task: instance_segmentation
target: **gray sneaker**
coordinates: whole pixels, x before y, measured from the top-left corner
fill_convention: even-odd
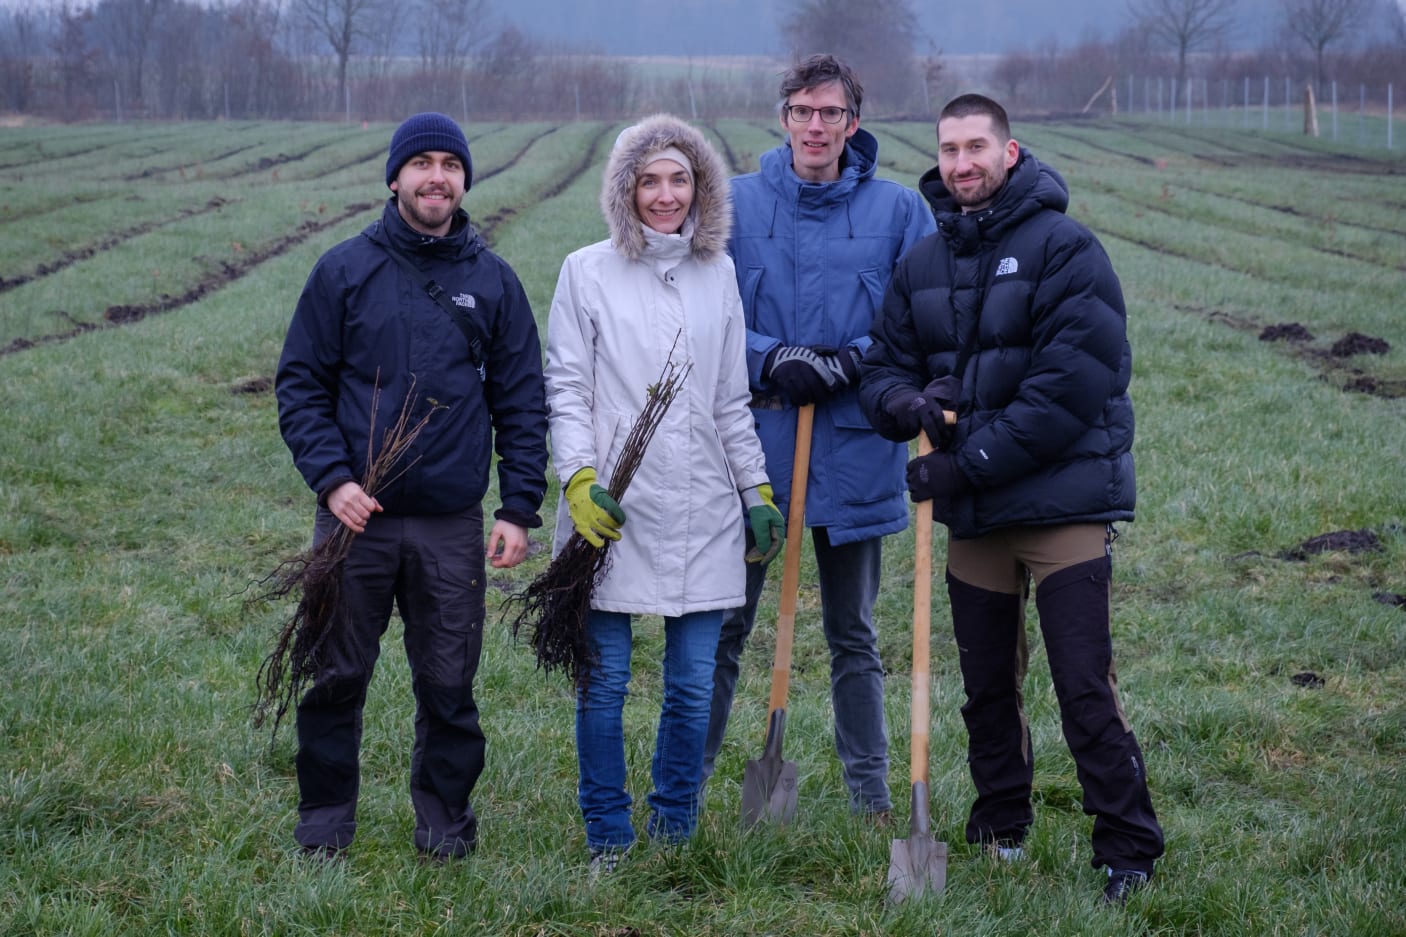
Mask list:
[[[622,849],[606,847],[593,847],[590,851],[589,876],[592,881],[598,880],[601,876],[613,874],[628,849]]]

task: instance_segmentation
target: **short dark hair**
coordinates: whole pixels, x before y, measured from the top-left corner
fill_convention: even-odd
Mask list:
[[[856,119],[859,115],[864,91],[852,69],[845,63],[827,53],[813,55],[795,64],[783,74],[780,90],[780,101],[784,105],[792,94],[836,82],[842,85],[847,103]]]
[[[980,115],[989,116],[992,128],[1003,144],[1011,139],[1010,125],[1007,113],[1000,103],[981,94],[969,93],[954,98],[945,105],[938,118],[938,125],[943,120],[950,118],[962,118]]]

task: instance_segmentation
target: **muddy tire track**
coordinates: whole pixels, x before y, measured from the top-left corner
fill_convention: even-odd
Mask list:
[[[597,154],[612,125],[607,124],[601,127],[594,136],[579,161],[564,174],[557,182],[536,194],[535,198],[529,199],[526,204],[544,201],[557,197],[584,175],[597,159]],[[490,214],[477,226],[479,234],[491,245],[493,235],[499,226],[516,216],[519,209],[515,206],[506,206]],[[494,172],[501,171],[516,163],[528,149],[544,137],[556,132],[555,128],[531,141],[507,163]]]
[[[115,233],[93,244],[66,252],[56,259],[41,264],[31,273],[11,278],[0,277],[0,294],[43,277],[54,274],[80,261],[88,259],[102,252],[113,249],[126,241],[169,225],[218,210],[232,202],[226,199],[216,196],[199,208],[187,209],[172,217],[145,222]]]
[[[59,343],[90,332],[118,327],[141,321],[150,316],[168,312],[192,304],[243,277],[262,264],[294,248],[321,232],[357,215],[379,207],[379,202],[359,202],[348,205],[338,214],[322,219],[305,221],[290,234],[242,257],[239,263],[223,262],[219,271],[212,273],[180,294],[144,304],[123,304],[108,306],[98,322],[80,321],[62,309],[54,313],[74,323],[72,329],[32,339],[19,338],[0,348],[0,358],[42,345]]]
[[[1252,166],[1268,166],[1318,172],[1346,172],[1365,175],[1396,176],[1406,171],[1394,164],[1347,152],[1325,154],[1288,139],[1273,138],[1273,142],[1281,148],[1295,150],[1299,152],[1269,156],[1260,150],[1235,147],[1224,137],[1211,137],[1196,132],[1196,128],[1161,128],[1148,125],[1122,124],[1119,128],[1148,139],[1160,130],[1175,129],[1178,142],[1166,144],[1174,151],[1205,161],[1234,168],[1244,168]],[[1209,144],[1231,152],[1232,156],[1209,157],[1183,148],[1187,142]]]
[[[229,158],[256,147],[259,143],[255,142],[226,151],[207,158],[201,158],[163,166],[149,166],[137,172],[120,175],[115,178],[128,182],[144,180],[171,172],[178,172],[184,177],[187,166],[200,167],[206,162],[213,163]],[[209,178],[220,178],[213,174]],[[200,170],[200,176],[205,175]]]
[[[725,160],[731,173],[735,175],[743,174],[747,171],[741,162],[738,155],[727,138],[718,128],[715,122],[709,122],[705,126],[719,142]]]
[[[1128,193],[1113,186],[1090,179],[1084,179],[1082,184],[1094,191],[1118,200],[1144,212],[1166,217],[1178,224],[1196,220],[1184,217],[1155,204],[1133,199]],[[1308,244],[1278,236],[1269,237],[1261,232],[1260,236],[1283,244],[1335,258],[1350,260],[1370,266],[1397,270],[1406,269],[1406,263],[1393,267],[1378,260],[1339,249]],[[1107,233],[1161,254],[1234,272],[1259,279],[1257,275],[1249,271],[1170,249],[1165,245],[1155,245],[1102,227],[1099,231],[1100,236]],[[1263,208],[1274,208],[1262,203],[1244,200],[1246,204]],[[1392,230],[1392,234],[1401,234]]]
[[[550,127],[529,139],[524,145],[505,162],[482,174],[476,174],[473,182],[474,186],[516,166],[537,143],[546,137],[556,132],[560,128]]]

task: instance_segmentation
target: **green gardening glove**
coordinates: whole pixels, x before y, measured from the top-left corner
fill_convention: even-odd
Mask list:
[[[774,502],[773,491],[769,482],[746,490],[742,494],[756,546],[747,552],[745,559],[748,563],[768,564],[781,550],[785,539],[785,525],[783,517]]]
[[[586,467],[577,471],[571,478],[566,487],[566,499],[570,515],[576,531],[592,546],[599,548],[605,546],[605,538],[617,542],[621,536],[619,529],[626,519],[624,511],[605,489],[596,483],[596,474],[593,467]]]

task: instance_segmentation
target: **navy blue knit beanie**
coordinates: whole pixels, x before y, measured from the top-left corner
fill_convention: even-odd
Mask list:
[[[469,190],[472,180],[472,164],[467,140],[458,124],[451,118],[441,113],[425,112],[406,119],[395,132],[391,141],[385,174],[388,187],[394,181],[403,165],[413,157],[423,152],[438,151],[453,153],[461,158],[465,169],[465,191]]]

